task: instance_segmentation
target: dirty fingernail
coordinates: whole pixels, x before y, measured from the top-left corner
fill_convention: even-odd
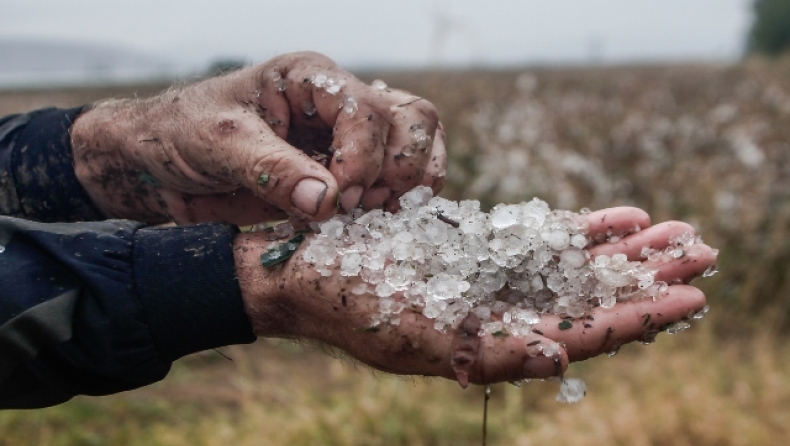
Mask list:
[[[344,191],[342,193],[340,200],[343,210],[348,211],[355,209],[359,205],[362,194],[364,190],[362,186],[356,185],[348,188]]]
[[[291,199],[292,203],[295,207],[309,215],[315,215],[320,208],[327,191],[327,185],[322,181],[312,178],[305,178],[296,185],[292,193]]]
[[[362,207],[365,209],[371,209],[378,208],[382,207],[386,200],[390,197],[392,192],[389,188],[385,187],[378,187],[370,190],[363,196],[362,201]]]

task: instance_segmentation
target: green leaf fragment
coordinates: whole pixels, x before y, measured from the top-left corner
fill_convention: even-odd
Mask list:
[[[262,187],[266,185],[269,181],[270,179],[270,175],[268,174],[261,174],[258,181],[258,185]]]
[[[491,334],[495,337],[508,337],[509,335],[510,334],[505,331],[501,331],[501,330],[493,333]]]
[[[269,249],[266,253],[262,254],[260,260],[262,265],[267,268],[272,268],[290,258],[304,240],[304,234],[296,234],[294,237],[287,241],[279,244]]]
[[[573,327],[573,323],[568,320],[564,320],[558,324],[558,328],[561,330],[567,330]]]
[[[158,179],[148,172],[143,172],[139,177],[139,181],[150,185],[154,187],[161,187],[161,184]]]

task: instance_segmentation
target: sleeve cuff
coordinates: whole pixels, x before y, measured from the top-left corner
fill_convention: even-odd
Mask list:
[[[133,259],[134,283],[148,320],[154,344],[164,359],[172,360],[195,352],[227,345],[253,342],[256,338],[245,310],[239,285],[235,275],[235,266],[232,248],[233,239],[238,231],[234,226],[219,224],[206,224],[197,226],[168,228],[147,228],[138,230],[134,235]]]
[[[27,120],[24,126],[16,130],[10,161],[13,178],[23,217],[43,222],[100,220],[104,217],[95,207],[75,175],[69,132],[71,125],[85,107],[68,109],[43,109],[32,112],[25,116]]]

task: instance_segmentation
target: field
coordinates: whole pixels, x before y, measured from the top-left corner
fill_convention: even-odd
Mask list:
[[[749,60],[733,66],[706,65],[523,69],[507,71],[360,73],[365,80],[378,78],[431,99],[438,107],[447,130],[451,155],[446,198],[477,198],[489,205],[540,196],[552,206],[573,210],[631,204],[648,210],[656,221],[678,219],[692,222],[710,245],[720,248],[720,274],[697,283],[708,293],[712,313],[681,335],[660,335],[655,345],[628,345],[617,354],[572,365],[567,375],[585,379],[589,395],[576,406],[554,402],[558,382],[532,382],[519,388],[506,384],[493,386],[488,431],[490,445],[781,445],[790,437],[790,243],[790,61]],[[106,398],[80,398],[44,411],[0,411],[0,445],[480,445],[483,402],[483,388],[460,389],[454,382],[387,376],[330,354],[319,347],[265,339],[251,346],[235,346],[222,349],[232,362],[212,350],[180,360],[166,380],[143,389]],[[48,105],[71,106],[110,96],[145,96],[165,87],[160,85],[82,90],[0,92],[0,115]]]

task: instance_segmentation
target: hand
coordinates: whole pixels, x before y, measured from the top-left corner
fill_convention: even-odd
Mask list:
[[[347,210],[357,206],[397,208],[399,195],[422,183],[440,191],[444,180],[446,160],[442,129],[434,106],[423,99],[398,90],[365,85],[324,56],[313,53],[295,53],[277,57],[265,63],[163,93],[151,99],[101,102],[78,118],[71,128],[75,173],[95,203],[108,217],[128,218],[155,223],[167,221],[182,223],[221,221],[243,225],[290,216],[310,220],[324,220],[336,212],[338,203]]]
[[[280,271],[266,272],[257,261],[265,249],[258,234],[243,234],[238,237],[236,254],[239,279],[247,310],[257,334],[261,336],[312,339],[341,348],[364,363],[389,373],[439,376],[458,380],[464,386],[464,379],[453,364],[461,333],[454,329],[444,334],[433,329],[433,322],[419,313],[403,310],[400,325],[380,324],[377,331],[365,330],[378,310],[378,297],[371,295],[355,295],[349,291],[360,279],[334,276],[321,278],[302,258],[300,249]],[[481,384],[530,378],[544,378],[562,374],[571,361],[579,361],[611,351],[636,340],[649,340],[664,325],[685,319],[705,305],[705,297],[699,289],[684,284],[671,285],[660,299],[619,303],[610,309],[596,308],[586,321],[573,321],[572,328],[563,330],[558,327],[562,319],[555,315],[545,315],[529,337],[508,336],[504,338],[487,335],[481,338],[465,370],[470,382]],[[682,222],[667,222],[650,227],[649,217],[643,211],[633,208],[613,208],[588,214],[591,237],[607,233],[626,234],[637,225],[647,229],[625,236],[616,243],[600,243],[588,249],[592,255],[625,253],[631,261],[640,261],[641,247],[646,246],[661,250],[667,246],[669,238],[694,229]],[[685,283],[702,273],[715,262],[715,253],[704,244],[687,247],[685,257],[643,262],[658,269],[656,280]],[[543,350],[549,351],[551,346],[560,354],[544,356]]]

